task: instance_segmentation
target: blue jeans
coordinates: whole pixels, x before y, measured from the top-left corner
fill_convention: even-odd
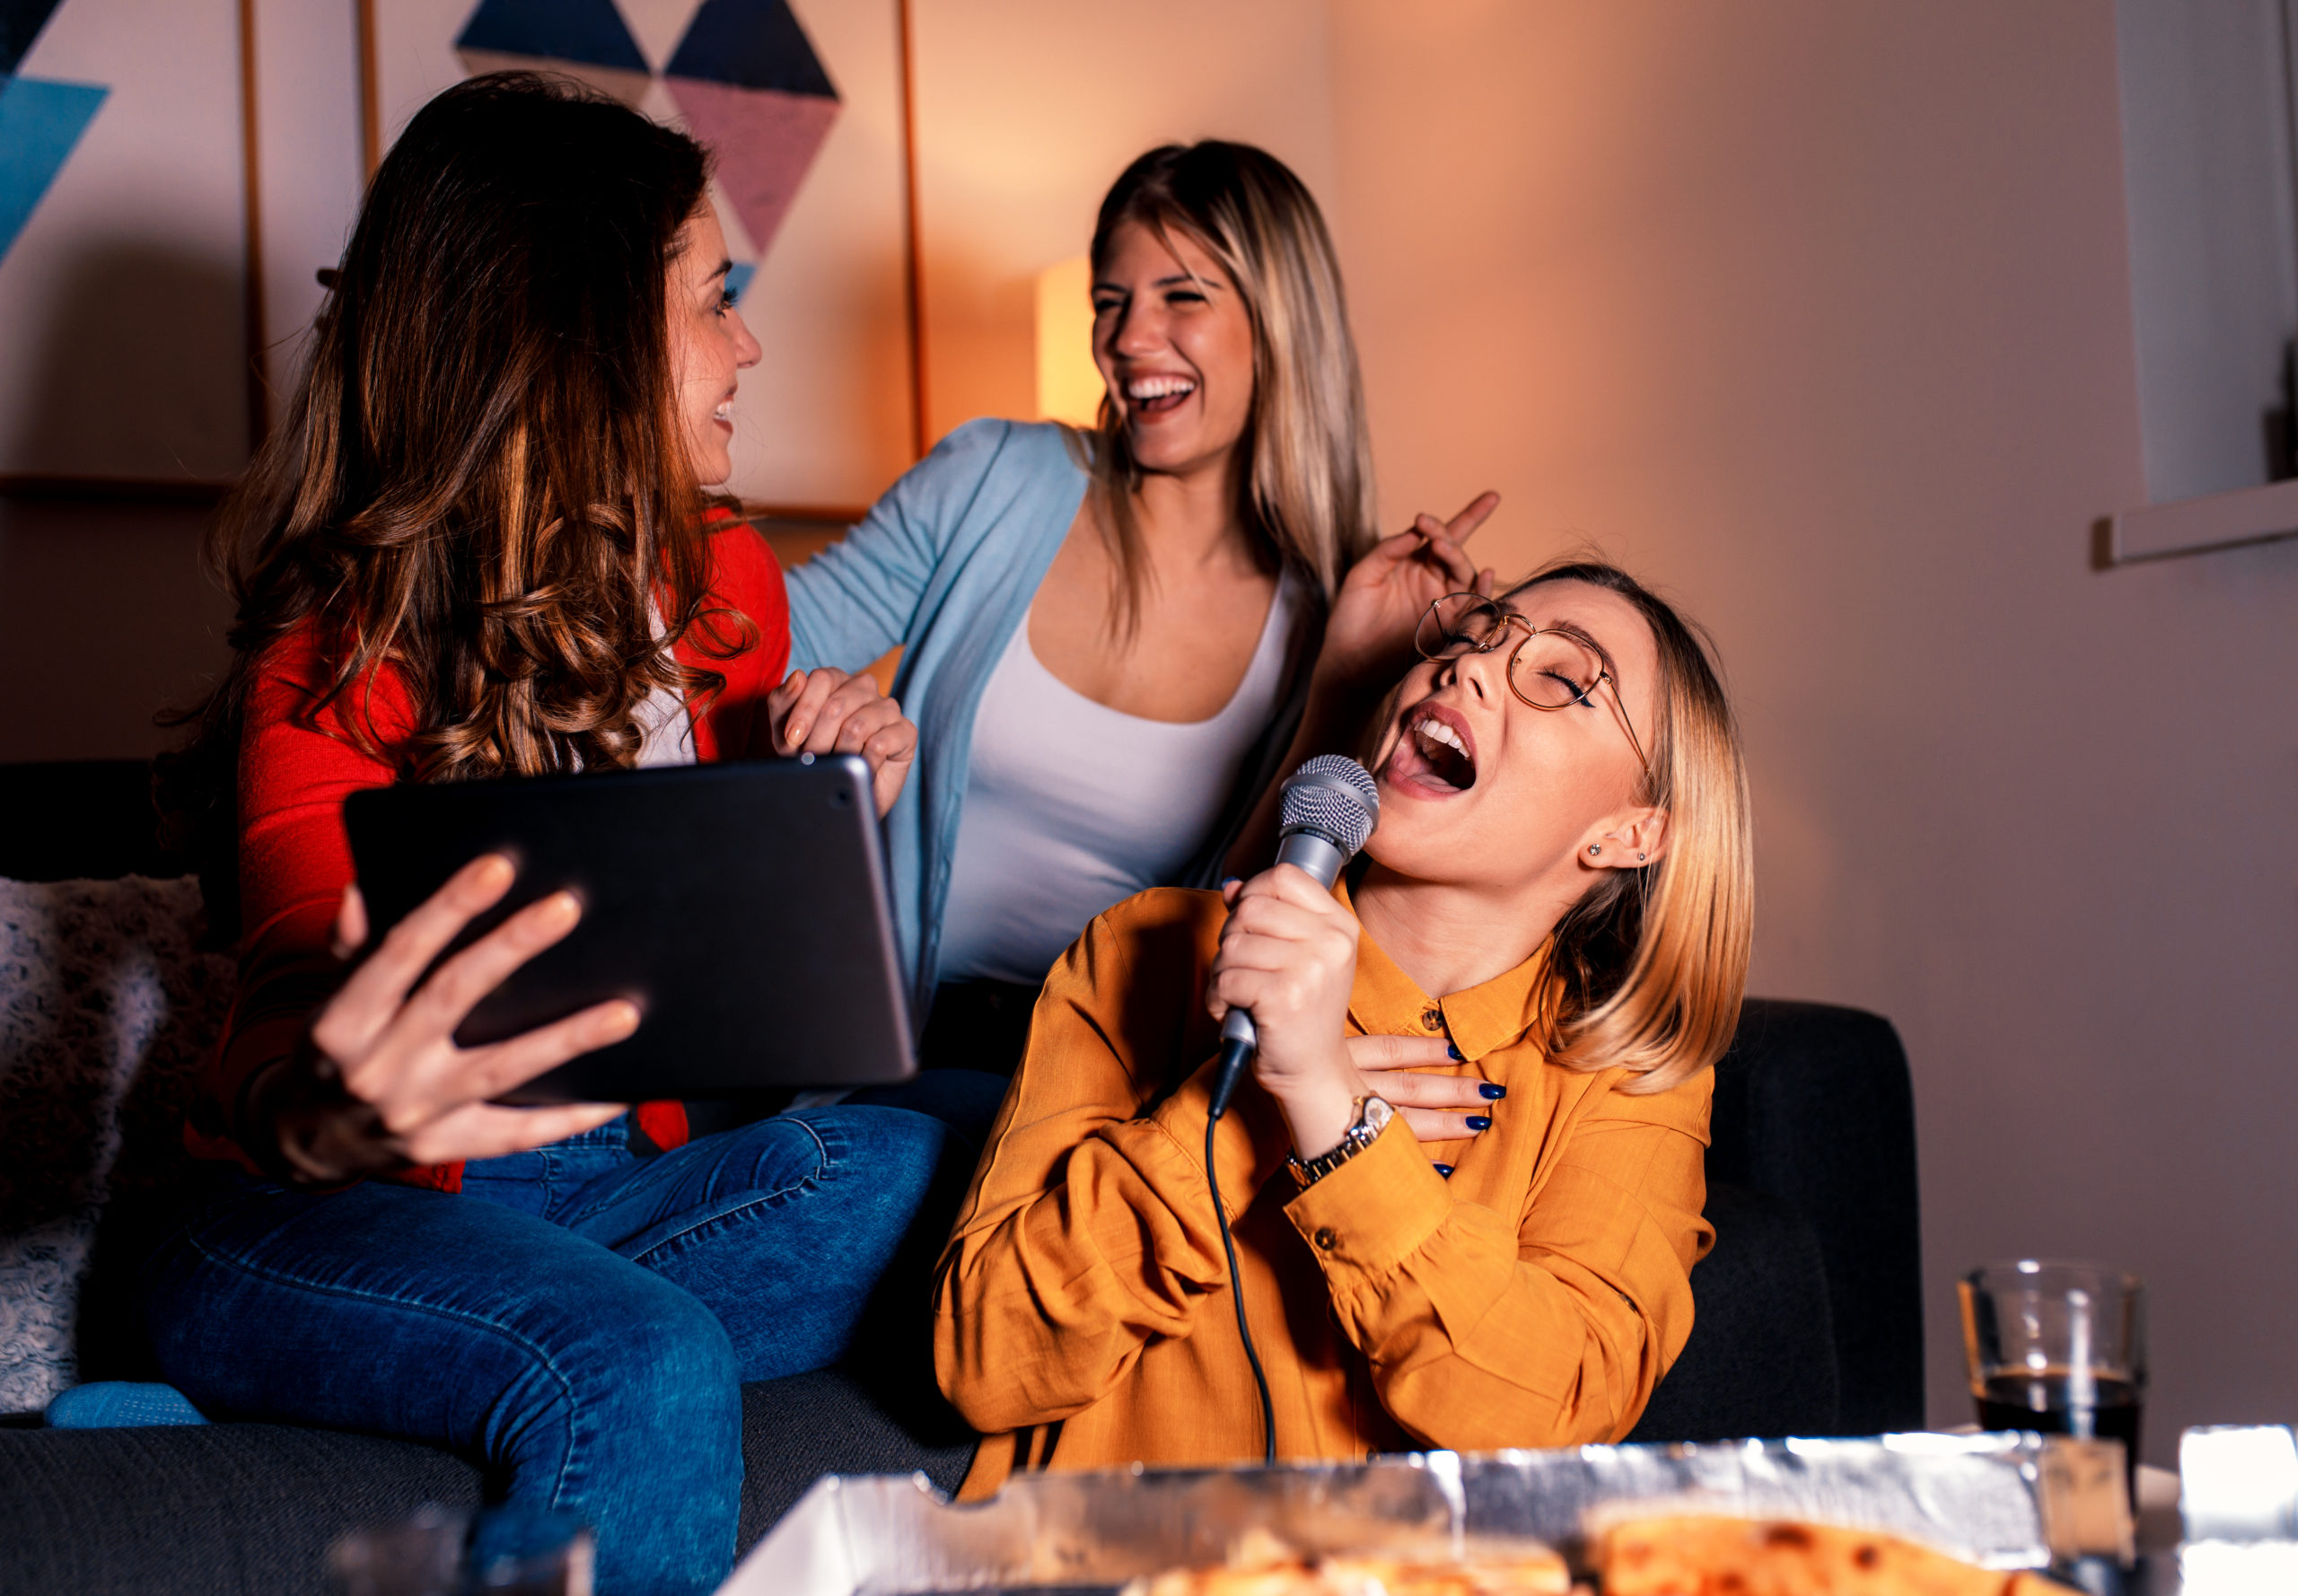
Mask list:
[[[973,1144],[941,1119],[895,1107],[839,1105],[779,1115],[642,1160],[629,1150],[625,1120],[530,1153],[467,1165],[460,1196],[375,1181],[320,1195],[241,1178],[153,1250],[143,1271],[146,1323],[163,1375],[210,1416],[320,1425],[414,1439],[463,1452],[487,1466],[496,1496],[585,1516],[597,1532],[599,1588],[609,1592],[710,1592],[731,1569],[741,1500],[741,1384],[814,1369],[838,1358],[890,1260],[932,1195],[931,1223],[945,1225],[973,1162]]]

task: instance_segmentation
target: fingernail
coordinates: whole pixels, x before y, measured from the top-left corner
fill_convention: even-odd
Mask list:
[[[1433,1168],[1443,1177],[1449,1179],[1454,1172],[1454,1166],[1448,1164],[1438,1162],[1433,1164]]]
[[[1448,1040],[1446,1047],[1446,1051],[1450,1058],[1456,1062],[1465,1062],[1464,1057],[1460,1051],[1455,1045]]]
[[[804,741],[810,729],[809,723],[802,722],[794,722],[788,727],[787,737],[791,746],[794,748]]]
[[[513,867],[506,857],[499,854],[489,855],[482,861],[478,881],[481,886],[491,888],[508,881],[514,873]]]
[[[1485,1082],[1479,1083],[1480,1093],[1487,1100],[1499,1100],[1506,1096],[1506,1088],[1499,1083]]]
[[[618,1040],[633,1034],[638,1027],[641,1017],[635,1004],[625,1004],[603,1017],[599,1026],[599,1034],[606,1041]]]
[[[579,917],[581,911],[580,903],[572,892],[562,890],[554,894],[548,901],[548,914],[549,920],[572,925]]]
[[[1490,1127],[1493,1122],[1489,1116],[1467,1116],[1465,1122],[1470,1131],[1480,1132]]]

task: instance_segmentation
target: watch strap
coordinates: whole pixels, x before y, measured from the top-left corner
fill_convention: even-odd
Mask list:
[[[1371,1095],[1356,1100],[1355,1118],[1335,1147],[1306,1162],[1296,1155],[1288,1157],[1287,1166],[1300,1188],[1305,1189],[1347,1162],[1379,1137],[1395,1114],[1393,1107],[1379,1097]]]

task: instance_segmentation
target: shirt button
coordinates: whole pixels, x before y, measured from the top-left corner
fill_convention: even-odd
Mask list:
[[[1320,1227],[1314,1232],[1313,1241],[1316,1247],[1323,1250],[1330,1250],[1337,1245],[1338,1240],[1336,1232],[1330,1227]]]
[[[1425,1029],[1434,1032],[1442,1030],[1444,1023],[1443,1014],[1440,1007],[1432,1005],[1421,1014],[1421,1022]]]

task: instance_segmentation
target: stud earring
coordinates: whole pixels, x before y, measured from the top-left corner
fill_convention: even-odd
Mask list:
[[[1592,845],[1588,849],[1588,853],[1592,856],[1600,855],[1601,851],[1600,846]]]
[[[1639,851],[1636,856],[1639,863],[1644,862],[1646,856],[1645,852]]]

